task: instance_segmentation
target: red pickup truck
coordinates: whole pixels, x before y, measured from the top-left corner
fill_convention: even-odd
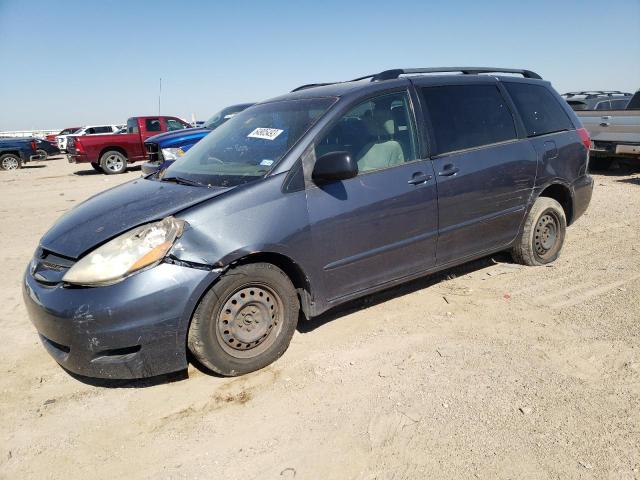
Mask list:
[[[122,134],[100,135],[92,135],[77,137],[69,137],[67,148],[69,154],[68,158],[70,163],[90,163],[95,170],[109,174],[125,173],[128,163],[145,160],[147,155],[144,142],[148,138],[163,132],[191,128],[189,124],[178,118],[167,116],[130,117],[127,122],[127,132]]]

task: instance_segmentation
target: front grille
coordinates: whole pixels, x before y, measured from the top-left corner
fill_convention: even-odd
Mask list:
[[[69,138],[67,141],[67,150],[69,153],[76,154],[75,141],[73,138]]]
[[[39,248],[31,263],[30,272],[33,278],[39,283],[46,286],[51,286],[60,283],[65,273],[73,266],[75,262],[69,258],[60,256]]]
[[[157,144],[149,142],[150,143],[145,143],[146,150],[147,152],[147,156],[148,160],[153,162],[156,161],[160,160],[160,154],[159,149]]]

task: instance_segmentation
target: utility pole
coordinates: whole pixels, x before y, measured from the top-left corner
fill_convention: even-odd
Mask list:
[[[160,76],[159,83],[159,87],[158,106],[158,114],[160,117],[161,113],[161,102],[162,84],[162,79]]]

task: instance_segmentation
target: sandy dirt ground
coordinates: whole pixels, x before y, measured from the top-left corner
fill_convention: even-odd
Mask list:
[[[90,195],[139,176],[139,171],[108,177],[61,160],[49,160],[15,172],[0,172],[0,254],[2,286],[0,293],[0,477],[15,479],[45,478],[332,479],[639,479],[640,467],[640,172],[617,172],[595,175],[596,187],[589,212],[570,228],[562,257],[550,267],[529,268],[513,265],[504,254],[488,258],[353,303],[340,310],[300,326],[288,351],[272,367],[235,379],[213,377],[190,366],[187,372],[150,381],[108,384],[82,382],[66,374],[46,353],[26,315],[21,296],[21,276],[41,236],[60,215]]]

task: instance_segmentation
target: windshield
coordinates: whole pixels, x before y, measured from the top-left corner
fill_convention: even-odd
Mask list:
[[[252,181],[265,175],[327,110],[335,102],[336,98],[316,98],[310,99],[278,101],[255,106],[239,113],[201,140],[182,157],[166,169],[161,179],[180,178],[198,182],[205,185],[229,187]]]
[[[251,105],[237,105],[235,106],[228,107],[218,112],[208,119],[201,127],[205,128],[212,130],[224,123],[236,114],[244,110]]]

